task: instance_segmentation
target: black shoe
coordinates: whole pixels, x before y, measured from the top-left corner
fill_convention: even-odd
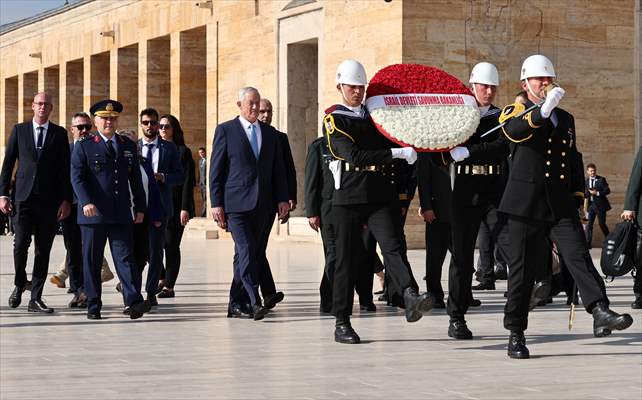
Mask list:
[[[593,325],[594,329],[594,337],[601,337],[611,335],[612,330],[622,330],[626,329],[632,325],[633,321],[632,317],[628,314],[619,314],[609,309],[607,305],[602,302],[598,302],[592,309],[592,313],[594,321]]]
[[[403,294],[405,309],[405,314],[407,322],[415,322],[422,318],[423,314],[429,312],[434,306],[432,296],[428,293],[424,293],[419,296],[413,288],[409,287],[404,290]]]
[[[92,320],[98,320],[102,319],[100,312],[88,312],[87,315],[87,319]]]
[[[71,308],[77,308],[78,306],[79,296],[77,293],[68,304],[68,307]]]
[[[130,319],[137,319],[142,317],[145,312],[145,302],[140,302],[130,306],[130,314],[129,312]]]
[[[156,295],[150,294],[149,295],[148,293],[147,298],[145,301],[146,305],[145,308],[149,310],[145,311],[147,312],[153,308],[158,306],[158,302],[156,298]]]
[[[503,294],[504,299],[505,298],[508,298],[508,293],[506,290]]]
[[[124,314],[122,315],[130,315],[131,311],[131,308],[129,306],[125,306],[122,313]]]
[[[122,293],[122,286],[121,282],[118,282],[115,288],[117,292]]]
[[[634,309],[642,309],[642,296],[638,295],[635,296],[635,301],[631,303],[631,308]]]
[[[548,281],[539,281],[534,284],[531,294],[529,305],[529,311],[533,310],[537,306],[544,301],[545,302],[549,297],[551,289],[551,283]]]
[[[54,309],[47,306],[41,299],[36,299],[38,300],[30,300],[29,304],[28,305],[28,311],[30,312],[49,313],[53,313]]]
[[[458,319],[456,320],[451,320],[449,324],[448,332],[448,336],[456,339],[465,340],[469,340],[473,338],[473,334],[468,328],[464,319]]]
[[[495,283],[493,282],[484,282],[480,283],[478,285],[472,286],[472,290],[495,290]]]
[[[372,294],[376,295],[382,295],[384,292],[383,288],[382,290],[376,291]]]
[[[88,299],[85,293],[81,292],[80,293],[78,296],[78,298],[77,307],[83,309],[88,308],[88,302],[87,304]]]
[[[264,299],[264,307],[269,310],[272,309],[279,303],[284,299],[284,293],[279,291],[274,294],[269,296]]]
[[[252,308],[253,319],[256,321],[261,320],[262,320],[269,311],[270,310],[266,308],[259,304],[255,304]]]
[[[530,355],[529,351],[525,344],[525,339],[524,335],[522,331],[511,331],[509,336],[508,347],[507,353],[510,358],[517,359],[529,359]]]
[[[67,291],[67,294],[72,294],[74,293],[73,289],[69,288]]]
[[[435,299],[433,308],[438,309],[445,309],[446,307],[446,305],[442,298],[441,300],[436,300]]]
[[[496,264],[494,273],[496,281],[497,280],[507,280],[508,274],[507,268],[506,267],[502,265]]]
[[[175,293],[173,289],[171,289],[163,288],[157,295],[158,298],[173,298],[175,297]]]
[[[227,318],[250,318],[252,317],[249,313],[244,312],[241,306],[236,304],[234,305],[229,305],[228,307]]]
[[[23,293],[25,289],[17,286],[16,285],[12,293],[9,298],[8,302],[10,307],[12,308],[16,308],[21,304],[21,300],[22,294]]]
[[[469,307],[480,307],[482,303],[480,300],[473,298],[472,297],[469,301]]]
[[[335,338],[335,342],[347,344],[356,344],[360,343],[360,338],[354,330],[351,325],[349,320],[345,321],[337,321],[335,326],[335,330],[334,334]]]
[[[366,303],[360,305],[360,310],[363,311],[376,312],[376,305],[373,303]]]

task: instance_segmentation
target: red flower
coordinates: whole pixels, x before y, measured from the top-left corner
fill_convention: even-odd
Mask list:
[[[379,95],[390,94],[421,93],[446,94],[461,94],[472,95],[471,91],[460,81],[456,78],[438,68],[434,67],[417,64],[395,64],[383,68],[376,73],[369,82],[366,97],[371,97]]]

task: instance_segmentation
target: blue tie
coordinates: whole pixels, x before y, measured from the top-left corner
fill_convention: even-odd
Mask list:
[[[259,155],[259,150],[258,139],[255,125],[251,124],[251,126],[250,143],[256,159],[258,159]]]

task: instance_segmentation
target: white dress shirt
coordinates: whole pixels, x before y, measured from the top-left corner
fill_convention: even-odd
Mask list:
[[[37,128],[39,127],[43,127],[43,138],[42,145],[44,146],[45,141],[49,125],[49,121],[42,125],[39,125],[36,121],[32,119],[33,129],[34,147],[38,148],[37,147],[38,139],[38,132]]]
[[[107,142],[110,141],[112,142],[116,154],[118,154],[118,145],[117,141],[113,135],[111,139],[105,136],[100,132],[98,132],[98,133],[101,137],[105,143],[106,147],[107,146]]]
[[[150,142],[145,139],[147,138],[142,138],[142,156],[146,159],[149,155],[148,153],[150,148],[146,145],[153,143],[154,145],[152,152],[152,167],[154,172],[156,173],[158,172],[159,152],[159,141],[157,135],[154,140]]]
[[[255,125],[255,131],[257,136],[257,140],[259,153],[261,148],[262,142],[262,135],[260,125],[257,119],[253,124],[251,123],[241,116],[239,116],[239,119],[247,136],[248,140],[251,145],[251,125]]]

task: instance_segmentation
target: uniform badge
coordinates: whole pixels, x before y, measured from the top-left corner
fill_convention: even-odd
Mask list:
[[[333,133],[335,128],[334,125],[331,114],[329,115],[324,118],[324,122],[326,131],[328,134],[332,134]]]

